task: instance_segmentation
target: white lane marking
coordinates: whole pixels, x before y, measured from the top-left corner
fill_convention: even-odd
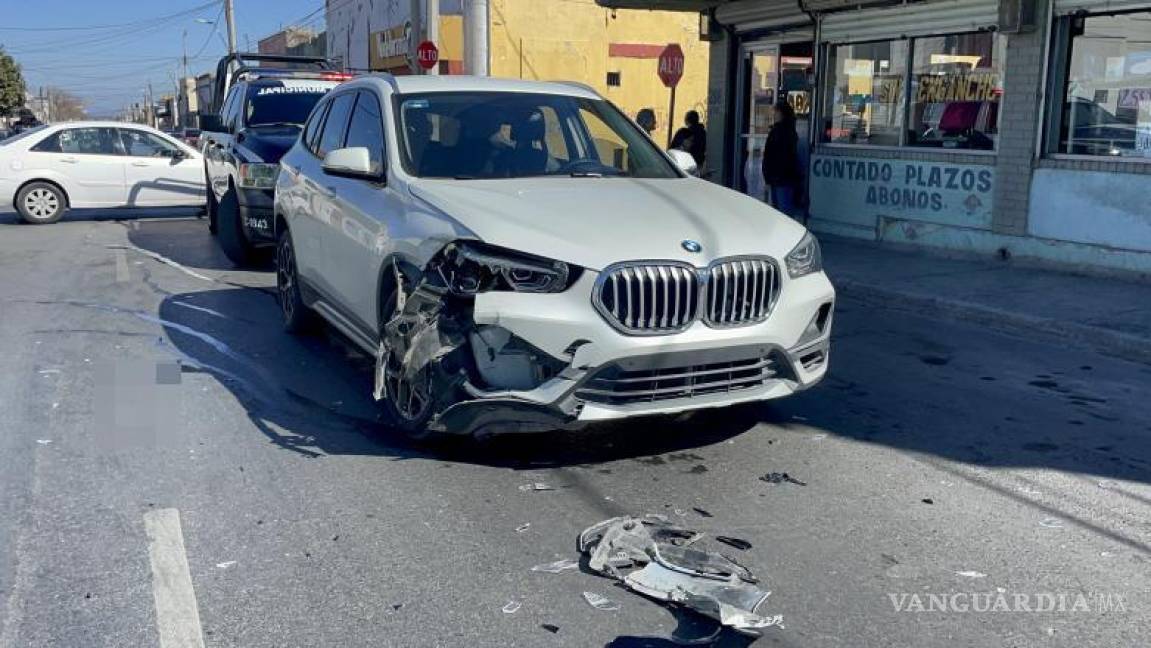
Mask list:
[[[153,578],[152,586],[161,648],[203,648],[204,644],[198,609],[186,556],[178,510],[174,509],[160,509],[144,514],[145,530],[149,540],[148,548]]]
[[[163,255],[143,249],[133,245],[108,245],[108,249],[126,250],[135,252],[167,265],[197,279],[215,283],[215,279],[195,271]]]
[[[116,283],[127,283],[130,279],[129,270],[127,262],[126,253],[124,250],[116,250],[115,253]]]

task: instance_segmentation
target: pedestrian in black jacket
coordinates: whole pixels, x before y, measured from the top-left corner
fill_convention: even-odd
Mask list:
[[[701,170],[706,156],[706,128],[701,124],[699,112],[692,110],[685,113],[685,127],[679,129],[673,137],[670,148],[684,150],[692,155]]]
[[[799,144],[794,110],[787,102],[781,100],[774,105],[774,122],[767,137],[762,160],[762,172],[765,184],[769,186],[768,196],[773,207],[793,218],[799,218],[799,191],[802,182],[798,148]]]

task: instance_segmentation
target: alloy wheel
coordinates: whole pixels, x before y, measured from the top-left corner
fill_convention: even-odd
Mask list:
[[[295,311],[295,291],[296,287],[295,276],[294,255],[290,241],[286,236],[280,243],[277,252],[277,288],[280,305],[286,321],[291,321]]]
[[[415,376],[405,377],[405,372],[401,363],[392,355],[385,369],[385,377],[387,389],[387,395],[397,413],[409,422],[419,421],[426,413],[431,404],[431,389],[430,372],[425,368],[420,370]]]
[[[48,219],[55,215],[60,207],[60,202],[58,196],[53,192],[47,189],[41,188],[36,188],[29,192],[24,199],[24,205],[28,213],[35,218],[40,219]]]

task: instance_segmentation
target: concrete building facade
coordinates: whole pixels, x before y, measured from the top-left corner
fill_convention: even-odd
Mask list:
[[[1151,0],[924,0],[912,3],[814,0],[596,0],[602,6],[621,9],[656,9],[700,12],[710,21],[711,61],[708,89],[709,137],[709,160],[715,180],[762,198],[765,188],[757,168],[774,101],[785,100],[798,112],[809,225],[816,231],[987,255],[1016,256],[1079,267],[1151,273],[1151,138]]]
[[[488,67],[492,76],[552,81],[575,81],[591,86],[633,117],[644,107],[656,113],[657,129],[652,135],[658,142],[666,142],[669,123],[678,128],[686,111],[695,109],[707,120],[708,64],[711,48],[701,40],[699,14],[670,11],[623,12],[600,7],[592,3],[563,0],[489,0]],[[351,71],[387,71],[398,74],[411,73],[408,58],[412,36],[408,2],[368,3],[330,3],[327,16],[328,56]],[[439,47],[441,75],[464,73],[463,1],[440,0]],[[676,93],[675,115],[670,115],[669,92],[657,76],[658,55],[668,43],[678,43],[685,53],[685,71]]]

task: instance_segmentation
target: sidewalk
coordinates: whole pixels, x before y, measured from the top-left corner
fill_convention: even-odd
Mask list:
[[[1087,346],[1106,354],[1151,364],[1151,283],[1080,275],[1000,261],[960,259],[869,242],[824,235],[820,237],[825,267],[840,294],[868,302],[939,316],[952,317],[1011,332],[1044,335]]]

